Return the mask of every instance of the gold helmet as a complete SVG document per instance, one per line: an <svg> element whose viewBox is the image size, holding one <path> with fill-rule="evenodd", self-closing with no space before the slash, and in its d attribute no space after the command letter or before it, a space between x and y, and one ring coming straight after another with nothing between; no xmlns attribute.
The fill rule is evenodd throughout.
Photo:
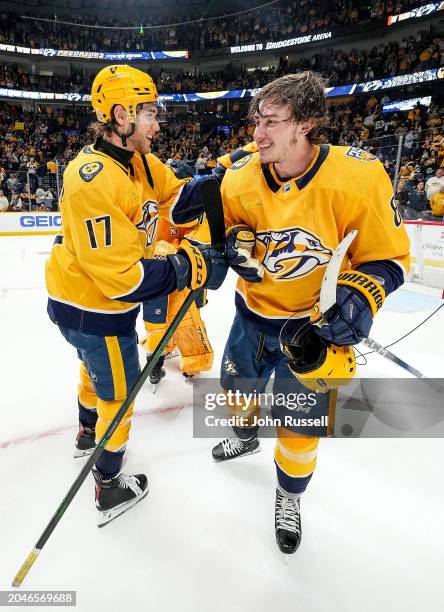
<svg viewBox="0 0 444 612"><path fill-rule="evenodd" d="M300 382L309 389L318 393L324 393L339 386L349 383L356 372L356 360L352 346L337 346L326 342L317 334L312 324L307 323L300 327L300 320L291 317L283 327L280 334L281 349L289 359L288 367Z"/></svg>
<svg viewBox="0 0 444 612"><path fill-rule="evenodd" d="M137 105L149 102L157 102L158 96L156 87L152 78L146 73L127 65L112 65L104 68L97 74L92 85L91 96L92 105L100 122L105 123L111 120L111 109L117 104L122 105L126 110L128 120L135 125Z"/></svg>

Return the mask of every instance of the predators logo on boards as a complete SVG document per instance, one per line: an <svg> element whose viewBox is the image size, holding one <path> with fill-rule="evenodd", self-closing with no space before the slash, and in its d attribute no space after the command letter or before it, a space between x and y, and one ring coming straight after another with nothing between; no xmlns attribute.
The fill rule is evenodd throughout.
<svg viewBox="0 0 444 612"><path fill-rule="evenodd" d="M328 264L332 254L332 250L324 246L316 236L301 228L290 228L282 231L260 232L256 233L256 240L263 244L266 250L261 263L273 276L275 280L284 281L304 276L312 272L316 267Z"/></svg>
<svg viewBox="0 0 444 612"><path fill-rule="evenodd" d="M363 162L369 162L376 161L378 158L372 154L366 151L356 147L351 147L347 150L346 155Z"/></svg>
<svg viewBox="0 0 444 612"><path fill-rule="evenodd" d="M81 178L86 182L90 182L103 168L103 164L100 162L92 162L85 164L79 168L79 173Z"/></svg>

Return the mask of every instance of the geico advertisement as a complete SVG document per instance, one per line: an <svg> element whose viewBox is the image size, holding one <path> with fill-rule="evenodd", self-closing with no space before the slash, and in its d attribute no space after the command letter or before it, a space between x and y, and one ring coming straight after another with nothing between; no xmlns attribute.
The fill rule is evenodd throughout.
<svg viewBox="0 0 444 612"><path fill-rule="evenodd" d="M24 212L16 213L11 212L0 214L0 235L40 234L57 234L61 227L61 217L60 213L42 212Z"/></svg>

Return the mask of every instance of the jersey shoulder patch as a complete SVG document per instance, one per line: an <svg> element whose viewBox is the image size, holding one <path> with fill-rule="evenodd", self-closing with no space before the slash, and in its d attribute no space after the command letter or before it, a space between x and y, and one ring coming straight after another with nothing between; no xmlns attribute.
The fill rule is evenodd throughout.
<svg viewBox="0 0 444 612"><path fill-rule="evenodd" d="M252 156L251 152L250 154L249 154L234 162L229 169L231 170L235 170L239 169L243 167L251 160Z"/></svg>
<svg viewBox="0 0 444 612"><path fill-rule="evenodd" d="M98 161L93 161L95 162L90 162L82 165L79 169L79 174L82 179L86 182L91 182L98 173L103 169L103 163Z"/></svg>
<svg viewBox="0 0 444 612"><path fill-rule="evenodd" d="M376 156L364 150L357 147L351 147L347 149L345 156L351 157L359 161L364 162L370 162L378 160Z"/></svg>

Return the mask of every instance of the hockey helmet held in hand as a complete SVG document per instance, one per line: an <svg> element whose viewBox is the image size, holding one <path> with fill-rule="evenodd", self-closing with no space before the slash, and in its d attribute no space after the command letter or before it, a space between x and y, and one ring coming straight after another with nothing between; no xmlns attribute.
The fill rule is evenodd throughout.
<svg viewBox="0 0 444 612"><path fill-rule="evenodd" d="M316 333L316 329L311 323L306 323L300 326L300 319L291 318L284 325L280 334L280 341L281 349L289 359L288 366L295 377L307 388L318 393L325 393L340 386L349 383L356 373L356 360L353 348L349 346L337 346L326 342Z"/></svg>
<svg viewBox="0 0 444 612"><path fill-rule="evenodd" d="M106 67L99 71L93 82L91 93L91 99L98 121L105 123L110 122L112 108L118 104L125 108L128 120L134 124L136 120L136 110L138 105L151 102L158 103L158 94L153 79L147 73L127 65L114 65Z"/></svg>

